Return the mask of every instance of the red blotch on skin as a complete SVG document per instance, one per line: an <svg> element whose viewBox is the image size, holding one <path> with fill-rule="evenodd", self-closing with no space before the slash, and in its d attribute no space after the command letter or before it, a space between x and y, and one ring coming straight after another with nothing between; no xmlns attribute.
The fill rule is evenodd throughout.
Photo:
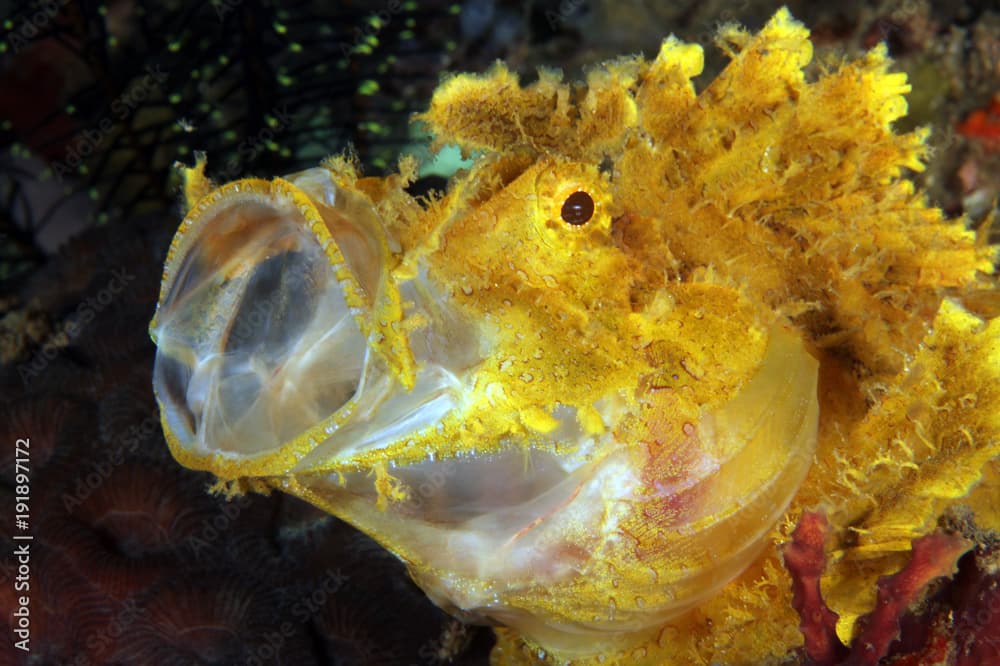
<svg viewBox="0 0 1000 666"><path fill-rule="evenodd" d="M673 528L690 523L692 513L711 489L713 468L703 468L704 463L696 437L679 437L668 444L658 440L642 442L648 450L648 461L642 472L643 484L656 499L643 506L643 514L648 522L662 528Z"/></svg>
<svg viewBox="0 0 1000 666"><path fill-rule="evenodd" d="M652 389L645 397L641 419L645 429L640 441L646 450L647 458L642 469L642 485L650 494L650 501L643 506L643 514L648 525L669 529L688 524L692 519L692 513L698 509L711 491L713 475L717 468L705 455L699 428L690 422L677 420L675 402L672 391ZM639 551L640 560L644 554Z"/></svg>

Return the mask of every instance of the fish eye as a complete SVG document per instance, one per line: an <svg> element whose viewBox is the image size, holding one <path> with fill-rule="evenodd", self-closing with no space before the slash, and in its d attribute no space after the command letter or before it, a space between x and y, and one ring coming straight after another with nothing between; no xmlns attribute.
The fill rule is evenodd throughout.
<svg viewBox="0 0 1000 666"><path fill-rule="evenodd" d="M593 215L595 207L594 201L590 194L582 190L574 192L567 197L562 206L561 211L561 217L566 223L577 226L582 225L589 221Z"/></svg>

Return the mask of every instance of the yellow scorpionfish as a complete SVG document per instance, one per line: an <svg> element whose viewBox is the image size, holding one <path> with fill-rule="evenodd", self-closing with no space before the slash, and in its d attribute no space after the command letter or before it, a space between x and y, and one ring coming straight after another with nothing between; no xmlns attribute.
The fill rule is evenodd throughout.
<svg viewBox="0 0 1000 666"><path fill-rule="evenodd" d="M732 25L718 35L732 62L699 94L690 80L703 70L703 49L668 38L653 61L628 56L589 70L585 82L571 85L549 70L527 87L500 64L484 75L445 79L421 118L441 145L456 144L476 159L438 195L416 200L404 191L416 174L415 159L403 158L396 176L364 178L346 157L275 180L243 179L217 188L204 177L204 160L184 172L188 211L170 249L152 335L158 347L154 379L168 445L180 464L214 473L227 493L277 489L302 498L355 525L399 557L434 602L465 620L498 626L495 663L763 663L780 658L802 642L778 548L803 510L821 508L833 526L823 590L847 639L855 619L875 604L873 581L904 563L913 538L931 531L946 509L966 505L984 528L999 528L1000 338L993 248L961 221L946 221L904 175L923 169L927 131L896 135L891 124L906 113L906 76L892 72L883 46L808 78L803 70L813 56L807 30L782 9L756 36Z"/></svg>

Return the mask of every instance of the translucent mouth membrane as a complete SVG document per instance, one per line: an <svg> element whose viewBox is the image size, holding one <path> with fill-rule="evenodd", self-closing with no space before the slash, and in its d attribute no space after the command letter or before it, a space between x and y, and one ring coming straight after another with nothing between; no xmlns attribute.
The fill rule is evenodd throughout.
<svg viewBox="0 0 1000 666"><path fill-rule="evenodd" d="M297 437L346 407L361 385L369 349L364 326L370 303L379 297L385 264L376 238L331 206L324 217L318 207L304 205L302 191L286 182L240 181L216 191L189 213L171 248L158 313L150 329L158 348L153 380L175 452L248 458L277 452Z"/></svg>

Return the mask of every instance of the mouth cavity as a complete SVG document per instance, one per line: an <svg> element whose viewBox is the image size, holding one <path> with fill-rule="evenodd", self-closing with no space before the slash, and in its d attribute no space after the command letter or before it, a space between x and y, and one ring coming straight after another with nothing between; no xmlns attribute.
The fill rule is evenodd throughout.
<svg viewBox="0 0 1000 666"><path fill-rule="evenodd" d="M287 182L242 181L218 190L194 208L184 222L169 254L161 300L150 332L158 346L153 380L167 426L177 447L198 456L213 455L250 457L269 454L347 407L361 387L372 352L368 343L372 307L386 289L385 249L358 201L348 206L347 196L337 196L328 174L303 173L301 183L323 197L314 206L300 188ZM331 191L320 192L323 174Z"/></svg>

